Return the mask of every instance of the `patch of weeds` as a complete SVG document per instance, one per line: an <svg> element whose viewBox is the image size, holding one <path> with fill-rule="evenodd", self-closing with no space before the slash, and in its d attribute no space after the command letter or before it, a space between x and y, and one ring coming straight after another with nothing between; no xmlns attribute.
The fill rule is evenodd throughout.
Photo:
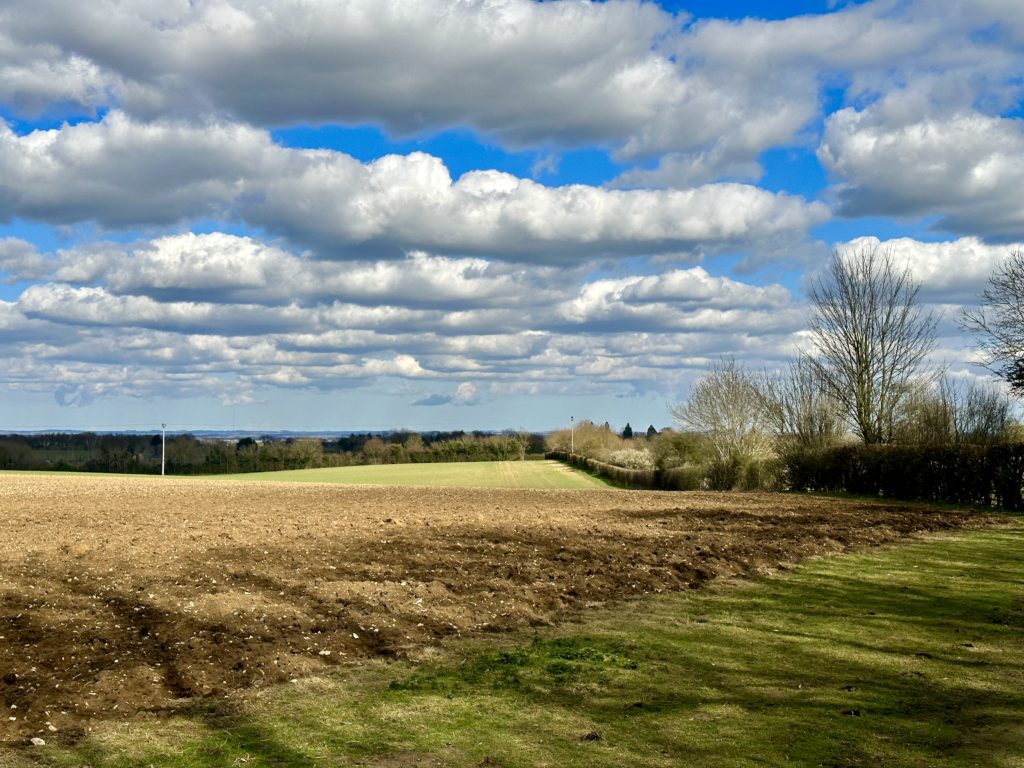
<svg viewBox="0 0 1024 768"><path fill-rule="evenodd" d="M467 657L455 666L417 671L403 679L392 681L388 687L392 691L429 692L451 695L470 689L488 689L492 691L517 690L544 690L583 684L602 684L607 682L609 670L639 670L639 664L631 655L625 644L608 638L580 636L548 639L537 637L529 644L515 649L496 652L478 652Z"/></svg>

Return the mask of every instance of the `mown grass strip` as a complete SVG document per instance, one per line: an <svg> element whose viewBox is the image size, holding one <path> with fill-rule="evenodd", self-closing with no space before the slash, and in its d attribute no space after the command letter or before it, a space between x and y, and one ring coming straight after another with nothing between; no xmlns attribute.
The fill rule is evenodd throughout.
<svg viewBox="0 0 1024 768"><path fill-rule="evenodd" d="M370 465L219 476L224 479L245 480L265 480L287 482L307 482L406 486L505 488L538 489L565 489L610 488L603 481L554 461L491 461L380 465Z"/></svg>
<svg viewBox="0 0 1024 768"><path fill-rule="evenodd" d="M455 642L415 663L367 663L225 704L206 705L188 716L104 728L75 746L52 745L7 755L11 765L92 766L164 765L169 766L586 766L773 765L1024 766L1024 524L1017 520L1012 527L928 540L878 552L820 560L780 576L745 585L720 584L706 590L648 598L589 615L582 622L528 636Z"/></svg>

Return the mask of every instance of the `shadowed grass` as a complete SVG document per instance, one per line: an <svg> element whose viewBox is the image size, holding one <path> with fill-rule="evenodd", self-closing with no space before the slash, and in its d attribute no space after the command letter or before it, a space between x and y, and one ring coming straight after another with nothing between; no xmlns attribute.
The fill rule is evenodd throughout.
<svg viewBox="0 0 1024 768"><path fill-rule="evenodd" d="M647 598L588 616L584 621L531 636L454 642L414 663L372 662L222 704L205 705L188 716L104 728L77 744L6 753L10 765L327 766L621 766L625 765L1024 766L1024 524L1014 520L1012 527L931 539L880 552L822 559L788 574L749 584L719 584L705 590Z"/></svg>

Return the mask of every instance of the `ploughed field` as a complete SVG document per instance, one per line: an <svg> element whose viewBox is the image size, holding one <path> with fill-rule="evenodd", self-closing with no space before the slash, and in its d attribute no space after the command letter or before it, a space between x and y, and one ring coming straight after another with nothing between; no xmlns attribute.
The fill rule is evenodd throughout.
<svg viewBox="0 0 1024 768"><path fill-rule="evenodd" d="M0 741L22 741L31 735L82 733L94 719L123 718L141 710L167 710L195 699L285 681L367 657L403 655L448 636L553 622L586 607L648 593L697 587L718 575L771 573L805 557L874 546L917 533L991 523L995 518L975 513L787 495L565 490L410 488L177 479L173 478L4 474L0 486Z"/></svg>

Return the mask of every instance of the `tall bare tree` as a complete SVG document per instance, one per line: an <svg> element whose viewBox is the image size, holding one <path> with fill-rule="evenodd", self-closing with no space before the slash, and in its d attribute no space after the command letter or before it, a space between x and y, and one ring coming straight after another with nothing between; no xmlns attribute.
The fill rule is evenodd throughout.
<svg viewBox="0 0 1024 768"><path fill-rule="evenodd" d="M910 390L910 383L922 375L927 357L934 346L937 319L932 313L924 313L918 303L919 285L912 279L909 268L897 269L891 250L863 249L834 252L828 273L813 284L810 294L813 310L810 326L817 353L812 359L812 365L831 396L840 404L845 418L865 443L885 443L892 441L896 418L901 402Z"/></svg>
<svg viewBox="0 0 1024 768"><path fill-rule="evenodd" d="M1012 391L1018 396L1024 395L1024 251L1018 249L1010 252L1008 258L989 278L989 287L983 292L981 306L962 310L961 323L965 328L978 334L980 347L985 357L983 363L1009 383Z"/></svg>

